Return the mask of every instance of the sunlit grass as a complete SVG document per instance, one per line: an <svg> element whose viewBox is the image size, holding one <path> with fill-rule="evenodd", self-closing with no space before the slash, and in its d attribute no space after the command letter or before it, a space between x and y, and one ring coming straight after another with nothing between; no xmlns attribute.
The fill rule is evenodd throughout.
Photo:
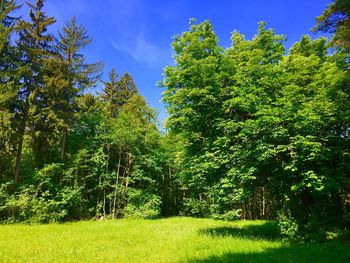
<svg viewBox="0 0 350 263"><path fill-rule="evenodd" d="M132 220L98 221L30 226L26 225L16 225L0 226L0 262L314 262L350 262L350 246L335 242L324 244L309 244L299 245L282 242L277 233L276 226L273 222L259 221L240 221L232 223L207 219L181 218L171 218L155 220Z"/></svg>

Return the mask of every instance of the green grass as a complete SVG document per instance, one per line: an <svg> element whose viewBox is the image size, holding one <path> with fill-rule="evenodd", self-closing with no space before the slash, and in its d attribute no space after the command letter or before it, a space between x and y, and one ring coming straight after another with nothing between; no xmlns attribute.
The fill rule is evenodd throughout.
<svg viewBox="0 0 350 263"><path fill-rule="evenodd" d="M0 226L0 262L157 262L277 262L350 262L350 246L346 244L331 242L324 244L290 244L286 242L282 242L278 235L275 223L263 221L240 221L232 223L207 219L181 218L168 218L170 219L148 220L88 221L75 223L40 225L12 225Z"/></svg>

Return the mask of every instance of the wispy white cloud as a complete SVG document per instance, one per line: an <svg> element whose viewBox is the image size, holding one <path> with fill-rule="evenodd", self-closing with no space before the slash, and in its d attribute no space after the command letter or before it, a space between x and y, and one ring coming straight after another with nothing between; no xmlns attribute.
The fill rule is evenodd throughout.
<svg viewBox="0 0 350 263"><path fill-rule="evenodd" d="M73 16L77 16L78 20L82 22L93 33L98 34L93 37L95 42L97 37L108 36L106 40L119 52L127 54L137 62L146 64L150 66L159 66L169 59L169 45L165 46L161 41L153 38L155 31L155 26L147 10L151 8L145 1L139 0L107 0L88 3L90 1L82 0L67 0L55 1L46 1L45 9L49 15L53 15L58 21L54 28L56 31L61 28L69 17ZM96 14L103 14L96 19Z"/></svg>
<svg viewBox="0 0 350 263"><path fill-rule="evenodd" d="M120 51L122 51L122 48L112 40L110 40L110 42L114 48Z"/></svg>
<svg viewBox="0 0 350 263"><path fill-rule="evenodd" d="M117 50L121 52L125 52L132 57L137 61L142 63L146 63L150 65L156 65L163 62L166 55L166 52L155 44L148 40L141 34L140 34L133 38L129 38L122 40L117 41L111 40L112 46Z"/></svg>
<svg viewBox="0 0 350 263"><path fill-rule="evenodd" d="M105 19L104 23L112 24L114 31L110 33L110 42L113 47L120 52L124 52L133 58L135 61L147 64L151 66L156 66L164 63L168 56L169 51L167 46L165 47L158 41L149 37L153 35L152 28L154 31L154 24L150 24L149 17L147 17L147 12L144 11L151 7L149 7L146 2L138 0L109 0L109 13L108 17L113 17L113 21Z"/></svg>

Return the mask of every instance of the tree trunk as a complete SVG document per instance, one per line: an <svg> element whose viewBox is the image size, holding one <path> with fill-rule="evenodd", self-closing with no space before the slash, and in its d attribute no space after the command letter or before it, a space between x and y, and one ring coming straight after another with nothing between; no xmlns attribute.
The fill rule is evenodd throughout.
<svg viewBox="0 0 350 263"><path fill-rule="evenodd" d="M27 123L29 107L29 101L27 97L25 104L23 120L23 122L19 132L20 136L20 140L18 145L16 161L15 168L14 179L14 183L17 184L20 180L20 165L22 156L22 152L24 139L25 131Z"/></svg>
<svg viewBox="0 0 350 263"><path fill-rule="evenodd" d="M64 160L65 151L67 138L68 136L68 128L66 125L64 128L62 140L61 149L60 154L61 160Z"/></svg>
<svg viewBox="0 0 350 263"><path fill-rule="evenodd" d="M131 153L127 153L128 158L126 172L125 177L126 175L125 188L126 188L125 190L127 193L129 182L129 180L128 175L132 165L132 155Z"/></svg>
<svg viewBox="0 0 350 263"><path fill-rule="evenodd" d="M106 216L106 198L105 181L106 179L104 175L103 194L104 192L103 199L103 207L104 219ZM106 163L105 172L105 176L108 172L109 157L110 151L110 147L111 146L107 145L107 149L108 153Z"/></svg>
<svg viewBox="0 0 350 263"><path fill-rule="evenodd" d="M109 199L109 214L112 214L112 210L113 212L112 207L112 202L110 198Z"/></svg>
<svg viewBox="0 0 350 263"><path fill-rule="evenodd" d="M265 219L265 212L266 206L265 193L265 189L266 188L262 187L262 219Z"/></svg>
<svg viewBox="0 0 350 263"><path fill-rule="evenodd" d="M19 135L21 136L20 141L18 145L17 155L16 160L15 168L14 179L14 183L17 184L18 184L19 180L20 164L22 156L22 150L23 146L24 134L22 133Z"/></svg>
<svg viewBox="0 0 350 263"><path fill-rule="evenodd" d="M114 195L113 204L113 208L112 219L115 219L116 205L116 201L118 186L119 177L121 161L121 150L120 148L119 157L117 169L117 176L115 186Z"/></svg>
<svg viewBox="0 0 350 263"><path fill-rule="evenodd" d="M105 219L106 215L106 197L105 190L104 188L103 195L103 216Z"/></svg>

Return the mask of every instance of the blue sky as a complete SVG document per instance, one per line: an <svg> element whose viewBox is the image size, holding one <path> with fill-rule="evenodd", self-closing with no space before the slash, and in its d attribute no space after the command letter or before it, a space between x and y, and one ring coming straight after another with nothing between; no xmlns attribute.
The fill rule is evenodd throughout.
<svg viewBox="0 0 350 263"><path fill-rule="evenodd" d="M220 41L220 46L229 47L231 32L236 29L250 38L255 34L258 21L267 21L267 27L273 27L277 33L285 34L288 39L286 45L287 49L304 34L310 34L310 28L314 25L316 16L320 15L331 0L224 0L180 0L176 1L158 0L73 0L47 0L45 7L47 14L53 16L57 19L57 24L52 27L53 32L59 30L70 17L76 16L79 22L85 26L93 40L85 52L89 62L101 61L105 63L104 78L105 80L109 70L114 66L119 73L129 72L134 78L141 94L145 96L150 106L157 109L161 122L166 116L164 105L160 102L162 89L155 86L157 81L161 80L164 66L173 64L171 45L172 36L188 30L189 18L196 18L199 22L207 19L211 20Z"/></svg>

